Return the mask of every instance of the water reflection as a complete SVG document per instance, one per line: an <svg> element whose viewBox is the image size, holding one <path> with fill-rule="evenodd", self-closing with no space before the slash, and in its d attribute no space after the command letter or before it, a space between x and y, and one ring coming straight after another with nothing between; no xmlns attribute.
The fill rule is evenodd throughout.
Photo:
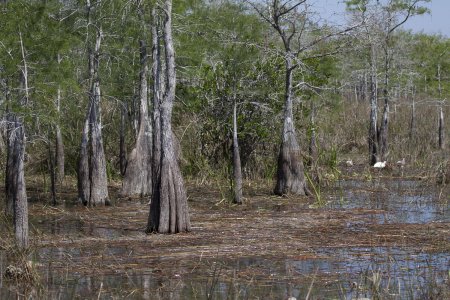
<svg viewBox="0 0 450 300"><path fill-rule="evenodd" d="M412 298L417 298L430 286L430 282L441 283L448 279L448 270L450 270L450 256L446 253L422 253L400 248L372 247L367 248L355 247L353 248L326 248L318 249L315 256L298 259L287 259L246 257L237 259L205 261L194 268L185 263L176 260L168 261L164 270L153 268L142 269L143 264L136 268L105 271L105 267L96 271L93 265L93 274L88 275L53 267L50 260L46 266L44 275L45 298L50 299L96 298L101 299L121 298L140 299L216 299L220 300L231 299L284 299L292 296L303 300L309 293L312 298L328 298L353 299L356 295L370 297L373 292L369 287L375 277L379 278L379 284L387 291L404 295L411 293ZM59 249L42 249L40 261L53 256L63 258L70 253L74 256L79 250ZM0 298L4 299L15 298L15 293L0 281ZM4 269L5 259L4 253L0 251L0 269ZM106 250L107 253L125 254L128 249L121 250ZM144 265L153 266L157 261L147 261Z"/></svg>
<svg viewBox="0 0 450 300"><path fill-rule="evenodd" d="M103 227L75 218L71 215L68 216L58 217L53 216L47 217L31 217L30 220L31 227L38 232L55 235L67 235L79 237L82 236L96 237L112 239L131 234L129 233L138 231L126 230L121 228Z"/></svg>
<svg viewBox="0 0 450 300"><path fill-rule="evenodd" d="M44 289L38 298L53 299L109 299L113 298L142 299L231 299L286 299L291 296L301 300L309 296L316 299L351 299L359 297L375 297L374 287L379 287L398 298L426 298L427 293L437 285L449 285L450 256L448 252L434 253L425 253L412 249L396 247L374 247L320 248L312 249L310 254L296 257L288 257L282 253L274 257L259 257L257 252L254 256L231 259L203 259L195 257L178 258L176 250L172 255L151 256L148 252L151 242L139 244L120 239L129 235L131 231L110 227L101 227L70 216L31 219L34 228L47 234L82 237L92 242L98 236L103 240L89 245L65 246L47 247L36 250L33 260L40 263L39 269ZM413 181L401 180L385 181L377 180L372 182L340 181L331 193L329 209L352 209L363 208L376 210L376 213L366 213L363 218L351 218L343 221L346 230L363 235L370 232L372 223L409 223L450 222L449 203L439 203L437 191ZM18 293L0 277L0 299L17 298ZM0 271L2 275L7 265L6 251L0 251Z"/></svg>
<svg viewBox="0 0 450 300"><path fill-rule="evenodd" d="M439 201L440 195L439 191L433 187L423 185L415 181L401 180L379 181L378 180L366 182L353 180L337 181L335 188L331 193L331 199L327 207L335 209L347 209L364 208L385 211L376 217L380 223L396 223L421 224L433 222L450 222L450 203Z"/></svg>

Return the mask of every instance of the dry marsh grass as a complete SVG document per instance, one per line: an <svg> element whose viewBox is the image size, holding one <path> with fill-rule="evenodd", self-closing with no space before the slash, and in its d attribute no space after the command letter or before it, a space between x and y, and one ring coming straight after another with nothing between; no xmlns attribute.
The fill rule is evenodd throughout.
<svg viewBox="0 0 450 300"><path fill-rule="evenodd" d="M332 282L346 282L345 275L323 273L303 275L295 271L295 262L292 271L286 269L292 262L321 260L328 261L334 258L323 253L324 249L333 253L349 249L400 249L412 254L417 253L450 253L450 223L435 222L423 224L378 223L377 218L384 210L363 208L343 209L311 208L316 200L306 197L295 197L279 198L271 195L271 186L263 182L246 183L244 204L239 207L221 199L221 190L215 185L194 185L188 181L189 204L193 227L192 232L175 235L145 235L144 231L148 213L147 201L118 199L113 206L91 209L78 205L63 205L52 207L38 202L30 205L34 257L38 258L35 267L39 274L51 273L72 283L75 278L106 278L150 274L151 278L166 282L162 290L166 292L181 284L188 285L193 281L204 282L209 287L198 291L201 296L192 299L200 299L216 290L218 282L234 282L238 285L248 285L258 289L285 283L310 286L314 276L314 287L323 287ZM92 298L101 293L107 296L143 295L146 289L138 282L138 286L122 285L116 290L106 286L92 290ZM366 283L365 289L387 296L385 281L369 286L369 280L375 272L360 275L368 277L357 284ZM430 281L429 285L435 284L441 293L445 292L441 281ZM274 297L279 297L279 291L273 290ZM347 291L350 287L345 284L341 288ZM45 281L40 292L45 293ZM237 270L235 264L242 260ZM11 235L5 238L11 242ZM376 189L367 192L376 193Z"/></svg>

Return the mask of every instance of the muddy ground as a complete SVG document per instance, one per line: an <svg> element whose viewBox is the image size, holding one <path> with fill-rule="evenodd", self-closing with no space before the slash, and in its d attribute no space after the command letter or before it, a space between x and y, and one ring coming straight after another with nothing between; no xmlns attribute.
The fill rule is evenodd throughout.
<svg viewBox="0 0 450 300"><path fill-rule="evenodd" d="M32 252L28 257L40 279L32 287L18 284L16 280L3 277L0 283L0 299L15 298L18 292L45 299L123 299L285 299L289 297L317 299L349 299L356 298L403 299L442 298L450 295L450 189L412 178L396 178L382 174L375 174L369 179L346 177L321 190L323 202L319 205L314 197L273 197L269 183L247 183L245 187L245 200L243 205L232 205L223 198L224 188L217 184L205 185L187 184L192 227L192 232L174 235L144 234L149 206L146 199L119 199L110 207L87 208L75 203L75 189L69 186L59 196L60 204L55 207L43 202L46 196L36 183L30 191L30 222L32 230ZM3 275L7 266L15 262L13 251L5 244L0 252L0 270ZM117 185L110 189L117 195Z"/></svg>

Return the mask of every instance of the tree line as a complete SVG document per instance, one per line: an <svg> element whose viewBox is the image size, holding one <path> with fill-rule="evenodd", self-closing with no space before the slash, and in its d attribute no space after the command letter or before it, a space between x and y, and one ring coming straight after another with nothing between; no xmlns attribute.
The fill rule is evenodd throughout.
<svg viewBox="0 0 450 300"><path fill-rule="evenodd" d="M5 184L5 213L13 217L19 246L26 247L28 239L25 173L32 175L43 169L50 178L53 204L57 202L57 189L62 186L66 175L76 176L79 202L89 206L110 205L108 179L122 179L121 197L150 197L150 205L147 232L172 233L191 230L183 175L200 179L215 174L229 178L233 201L242 204L242 178L276 177L274 193L278 195L296 194L309 196L311 183L320 178L320 165L331 142L324 141L321 124L340 110L362 103L370 110L362 126L367 129L368 164L390 159L391 110L401 104L412 108L408 124L411 140L417 139L418 124L416 107L425 102L437 108L437 148L445 150L447 143L444 122L449 91L446 85L450 68L449 39L439 35L416 34L402 30L401 26L412 17L429 12L423 5L430 0L347 1L348 23L340 26L331 25L314 18L310 0L289 1L273 0L262 1L204 0L175 1L143 0L65 0L44 1L2 0L0 4L0 99L2 136L0 146Z"/></svg>

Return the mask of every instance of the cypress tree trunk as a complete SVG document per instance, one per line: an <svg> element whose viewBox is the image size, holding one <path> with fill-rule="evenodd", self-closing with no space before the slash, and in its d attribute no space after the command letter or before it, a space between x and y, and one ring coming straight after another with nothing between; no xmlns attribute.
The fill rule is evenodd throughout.
<svg viewBox="0 0 450 300"><path fill-rule="evenodd" d="M101 96L99 80L98 75L100 48L102 37L102 29L98 27L94 51L89 50L89 68L91 88L90 86L88 109L83 130L82 137L78 175L78 191L79 197L85 205L93 206L109 204L107 184L106 162L103 145L102 132L101 112L100 108ZM89 140L89 132L91 136Z"/></svg>
<svg viewBox="0 0 450 300"><path fill-rule="evenodd" d="M444 115L442 103L439 110L439 126L438 133L439 139L438 143L439 145L439 149L444 150L445 146L444 126Z"/></svg>
<svg viewBox="0 0 450 300"><path fill-rule="evenodd" d="M389 100L385 99L384 107L383 112L383 118L381 122L379 138L379 147L380 151L379 158L380 156L380 161L385 161L387 160L388 150L388 135L389 113Z"/></svg>
<svg viewBox="0 0 450 300"><path fill-rule="evenodd" d="M101 99L99 82L96 79L92 89L94 94L90 97L93 104L91 112L91 121L90 125L91 135L91 155L89 163L90 191L90 197L88 203L89 206L93 206L109 204L107 184L106 161L104 153L102 134L102 128L100 108L100 99Z"/></svg>
<svg viewBox="0 0 450 300"><path fill-rule="evenodd" d="M311 105L311 116L310 120L311 132L310 142L309 146L310 164L313 168L314 169L317 164L318 157L318 153L316 135L316 129L315 120L316 108L314 102L312 102Z"/></svg>
<svg viewBox="0 0 450 300"><path fill-rule="evenodd" d="M233 178L234 200L233 198L234 203L238 204L242 204L242 178L241 163L239 149L238 139L237 118L237 108L236 99L234 99L233 112Z"/></svg>
<svg viewBox="0 0 450 300"><path fill-rule="evenodd" d="M56 175L55 164L56 158L52 150L52 145L49 141L48 148L48 154L47 165L50 177L51 187L52 205L56 206L57 202L56 191Z"/></svg>
<svg viewBox="0 0 450 300"><path fill-rule="evenodd" d="M107 183L106 162L104 151L102 135L102 131L101 110L100 106L101 100L101 95L99 77L98 73L99 67L100 46L103 35L100 27L97 32L94 55L93 70L94 77L90 98L92 103L90 123L91 137L91 157L89 162L90 180L90 196L88 204L93 206L109 204Z"/></svg>
<svg viewBox="0 0 450 300"><path fill-rule="evenodd" d="M371 47L371 58L370 91L370 122L368 139L369 149L369 161L370 165L374 165L378 160L378 145L377 122L377 79L376 58L375 47L373 44Z"/></svg>
<svg viewBox="0 0 450 300"><path fill-rule="evenodd" d="M318 156L318 151L316 135L316 127L315 123L316 111L316 107L314 102L312 100L311 105L311 116L310 120L311 132L309 148L309 157L310 155L309 163L311 175L312 180L317 183L319 182L319 176L317 168Z"/></svg>
<svg viewBox="0 0 450 300"><path fill-rule="evenodd" d="M415 137L416 128L415 111L415 99L413 94L412 96L412 100L411 113L410 126L409 137L410 141L414 141Z"/></svg>
<svg viewBox="0 0 450 300"><path fill-rule="evenodd" d="M89 200L90 194L89 166L89 153L88 149L89 141L89 122L91 111L91 103L89 103L88 110L86 115L82 133L82 136L80 148L80 155L78 163L77 181L78 187L78 200L87 206Z"/></svg>
<svg viewBox="0 0 450 300"><path fill-rule="evenodd" d="M369 87L368 80L367 72L365 72L364 75L364 83L363 96L363 100L366 101L368 100L368 96L369 94L368 89L369 91L368 85Z"/></svg>
<svg viewBox="0 0 450 300"><path fill-rule="evenodd" d="M8 151L7 172L6 176L7 182L7 201L12 201L13 207L13 222L16 241L19 248L24 249L28 247L28 237L29 233L28 218L28 208L24 170L25 144L26 138L24 125L22 119L16 115L12 114L9 120L10 129L8 139ZM23 107L27 105L29 101L28 82L28 70L24 46L21 33L19 32L21 50L23 65L20 74L20 81L21 91L19 94L20 99L18 104ZM11 204L7 202L8 206Z"/></svg>
<svg viewBox="0 0 450 300"><path fill-rule="evenodd" d="M93 104L91 100L91 90L89 92L89 97L88 106L84 122L81 138L80 150L77 173L78 200L87 206L90 196L90 192L89 165L89 149L90 125L91 113ZM93 88L92 87L94 78L94 53L93 55L92 50L88 45L88 60L89 82L89 89ZM86 38L88 41L89 35L89 28L88 28L91 24L91 5L90 0L86 0L87 24Z"/></svg>
<svg viewBox="0 0 450 300"><path fill-rule="evenodd" d="M175 67L175 56L173 44L171 19L172 5L172 0L165 0L163 10L165 15L163 31L164 37L166 69L165 80L166 80L164 98L160 106L161 114L161 163L160 176L157 180L156 188L157 192L153 193L147 229L147 232L170 233L175 233L187 231L191 230L187 202L187 198L185 190L184 183L175 153L171 123L172 110L175 97L176 80Z"/></svg>
<svg viewBox="0 0 450 300"><path fill-rule="evenodd" d="M4 189L5 195L5 215L11 217L13 216L13 204L12 200L9 196L9 187L10 177L11 171L10 173L9 167L11 164L10 160L11 160L10 154L12 153L11 149L10 138L9 139L12 128L12 125L10 121L9 102L10 104L10 91L8 87L8 82L6 79L1 82L4 87L4 91L6 106L6 112L4 118L6 122L6 127L2 128L2 132L1 132L4 137L4 153L6 153L5 177L4 179L5 191Z"/></svg>
<svg viewBox="0 0 450 300"><path fill-rule="evenodd" d="M1 156L5 155L5 157L7 152L6 139L6 126L0 126L0 154ZM4 115L0 118L0 122L3 124L6 120L6 116ZM1 105L4 103L0 102L0 106ZM0 164L2 164L1 162Z"/></svg>
<svg viewBox="0 0 450 300"><path fill-rule="evenodd" d="M55 148L56 158L56 178L59 184L61 185L63 181L65 175L65 171L64 167L65 163L64 148L63 139L60 126L57 123L56 128L56 138L55 142L56 150ZM57 96L57 109L58 115L60 112L61 90L60 88L59 88L58 87Z"/></svg>
<svg viewBox="0 0 450 300"><path fill-rule="evenodd" d="M56 125L56 139L55 143L56 149L56 177L59 184L61 185L63 181L65 175L65 171L64 164L65 166L64 147L63 140L61 130L59 125Z"/></svg>
<svg viewBox="0 0 450 300"><path fill-rule="evenodd" d="M151 127L148 116L148 86L147 82L148 64L147 54L145 41L141 39L140 44L141 72L140 73L140 108L139 129L135 147L132 151L129 158L127 169L122 186L121 197L138 196L142 197L151 194L152 184L151 157L152 147L151 142Z"/></svg>
<svg viewBox="0 0 450 300"><path fill-rule="evenodd" d="M11 118L12 128L9 138L9 145L8 150L10 151L8 155L8 172L7 176L8 180L8 191L7 198L9 198L13 205L13 221L16 240L18 246L23 249L28 247L28 234L29 230L28 223L28 209L26 189L24 174L25 135L24 127L21 121L18 117L14 116Z"/></svg>
<svg viewBox="0 0 450 300"><path fill-rule="evenodd" d="M286 66L285 99L284 121L283 125L282 138L278 159L277 181L275 186L274 193L278 195L285 195L291 193L301 195L306 195L310 194L307 188L305 180L303 163L301 157L300 148L297 141L293 117L293 110L292 87L293 74L292 54L287 51L285 60Z"/></svg>
<svg viewBox="0 0 450 300"><path fill-rule="evenodd" d="M439 115L438 139L438 141L439 149L443 150L445 147L444 126L444 117L443 106L444 102L445 101L441 100L442 101L440 106ZM438 78L438 91L440 99L442 99L442 95L441 76L441 66L442 65L438 64L437 72Z"/></svg>
<svg viewBox="0 0 450 300"><path fill-rule="evenodd" d="M123 105L121 111L120 131L119 136L120 134L119 141L119 161L120 173L123 177L125 175L127 166L126 149L125 139L126 123L126 119L127 111L125 105Z"/></svg>
<svg viewBox="0 0 450 300"><path fill-rule="evenodd" d="M384 86L383 90L384 102L383 117L380 128L379 143L379 151L380 149L379 157L380 161L386 161L388 154L388 136L389 114L389 104L390 100L389 89L389 76L390 66L389 59L390 61L388 50L387 48L389 41L387 37L386 42L385 49L385 59L384 82Z"/></svg>
<svg viewBox="0 0 450 300"><path fill-rule="evenodd" d="M55 161L56 159L56 180L61 186L65 175L65 164L64 145L60 125L61 120L60 116L61 110L61 88L62 87L58 86L56 103L56 107L58 115L58 122L56 125L56 136L55 145L56 149L55 150L56 156ZM57 58L58 64L60 64L62 60L60 55L58 53Z"/></svg>
<svg viewBox="0 0 450 300"><path fill-rule="evenodd" d="M152 126L153 130L152 139L152 199L159 199L160 172L161 156L161 129L160 106L162 98L161 94L162 92L162 82L161 78L162 74L161 59L160 32L159 27L160 21L160 17L157 13L155 5L152 9L152 24L151 28L152 32L152 58L153 62L152 66L153 98L153 111ZM154 213L153 219L159 219L159 212L156 208L155 210L151 210L150 214Z"/></svg>
<svg viewBox="0 0 450 300"><path fill-rule="evenodd" d="M5 193L6 197L5 198L6 202L5 209L5 214L10 217L14 217L14 200L13 196L14 194L12 185L14 173L14 163L13 159L14 147L12 136L14 129L13 119L12 115L8 112L6 119L7 123L6 134L6 157L5 180Z"/></svg>

